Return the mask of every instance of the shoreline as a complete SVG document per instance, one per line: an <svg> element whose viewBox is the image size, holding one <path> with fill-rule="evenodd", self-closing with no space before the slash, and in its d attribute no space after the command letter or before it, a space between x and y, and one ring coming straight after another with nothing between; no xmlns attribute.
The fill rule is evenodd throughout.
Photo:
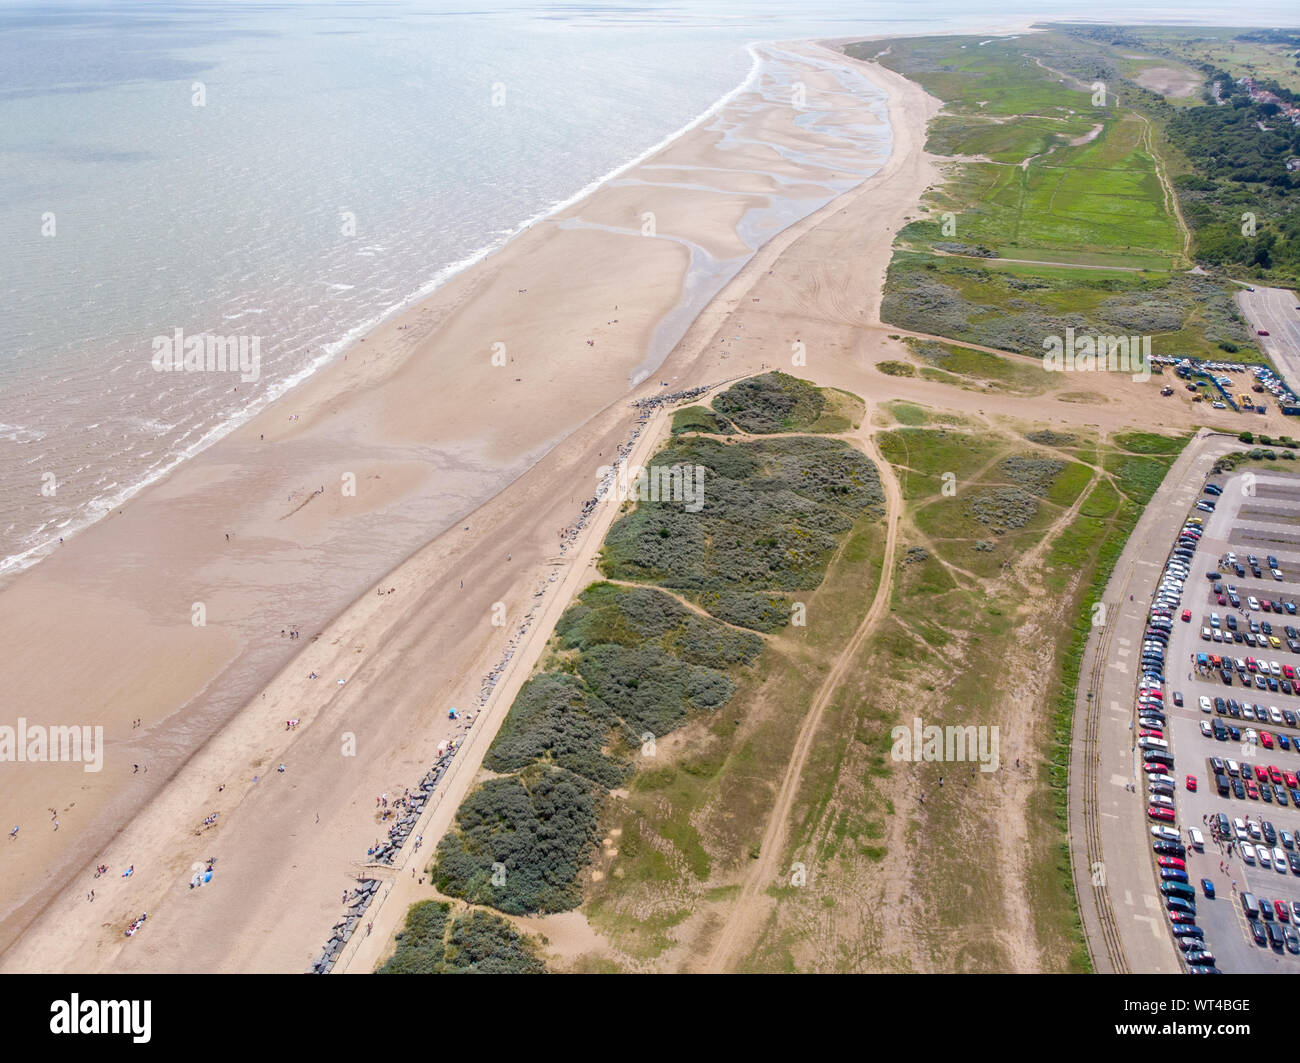
<svg viewBox="0 0 1300 1063"><path fill-rule="evenodd" d="M269 389L268 393L225 422L211 427L200 440L172 458L167 465L125 488L110 499L92 498L82 508L99 508L105 511L96 516L81 511L56 530L71 530L0 559L0 593L14 577L36 565L56 551L65 540L95 525L155 484L163 482L172 472L236 431L333 364L368 335L416 307L459 276L502 251L524 233L574 207L629 170L634 169L719 112L736 97L749 90L763 68L756 47L777 42L753 41L745 46L751 57L751 67L745 78L690 121L629 160L584 185L577 192L530 215L499 238L442 267L409 294L379 310L332 341L321 345L322 353Z"/></svg>
<svg viewBox="0 0 1300 1063"><path fill-rule="evenodd" d="M409 736L437 743L423 688L453 691L451 704L469 703L497 641L462 628L436 634L443 659L404 688L405 704L367 711L352 691L372 677L373 656L402 669L403 620L461 570L476 592L472 614L482 618L498 600L519 616L531 591L502 571L500 549L517 540L542 562L556 551L545 524L563 528L594 481L595 460L620 439L629 398L657 392L626 384L661 317L681 300L687 264L678 246L638 240L634 287L609 280L627 257L628 237L541 225L357 342L343 357L135 499L126 513L100 522L12 584L0 604L0 624L34 671L19 682L30 719L66 704L90 705L109 736L106 772L92 780L53 764L0 801L25 834L3 872L9 904L0 927L1 967L114 968L123 938L111 932L134 906L150 912L198 856L175 863L164 854L195 843L224 853L214 885L228 881L227 844L247 832L248 850L273 860L276 841L241 813L246 802L276 820L290 794L262 798L279 779L260 775L286 746L275 734L306 696L315 717L363 720L375 749L364 771L384 777L402 762L409 782L428 768ZM711 193L669 186L644 193L674 227L698 215L701 197L737 201L711 152L722 136L700 127L654 156L680 169L702 165L715 176ZM559 338L543 350L528 349L527 373L543 380L518 398L475 364L449 368L426 353L435 346L483 349L492 335L533 337L550 329ZM414 567L426 577L402 583L397 601L376 593L374 553L355 548L399 523L412 545L383 566L385 584ZM766 172L808 181L808 166L770 149L761 136L726 160L742 173ZM75 875L101 861L112 868L93 922ZM548 289L546 262L572 262L576 253L598 280ZM516 512L490 550L460 530L513 507ZM322 758L329 742L306 717L292 739L296 772L304 749ZM587 332L615 353L582 365L565 352ZM364 503L344 503L323 489L343 468L352 474ZM517 310L516 277L541 277L542 305ZM65 830L29 843L50 801ZM626 331L589 320L599 304L619 309ZM194 823L213 810L221 812L217 828L198 831L201 843L182 842ZM362 817L341 807L326 812L354 839ZM345 681L332 692L304 686L306 669ZM221 629L189 625L195 602L204 603ZM312 600L322 618L307 625L284 613ZM274 642L274 630L301 624L301 645ZM106 890L118 865L128 862L138 875ZM240 949L230 941L212 967L227 969ZM717 301L684 327L681 351ZM139 576L126 600L114 584L126 572ZM335 579L313 597L300 584L321 580L323 571ZM346 867L366 845L353 841L341 863ZM107 778L140 761L146 773ZM133 940L131 967L150 953ZM90 647L70 664L65 645ZM594 210L594 195L571 210L580 215ZM810 69L813 88L836 91ZM345 657L337 647L349 636L358 642ZM192 969L157 956L160 969ZM235 530L229 554L222 539L225 525ZM614 302L630 289L641 305ZM760 109L775 123L781 107ZM276 447L275 468L262 456ZM152 767L155 783L139 785Z"/></svg>

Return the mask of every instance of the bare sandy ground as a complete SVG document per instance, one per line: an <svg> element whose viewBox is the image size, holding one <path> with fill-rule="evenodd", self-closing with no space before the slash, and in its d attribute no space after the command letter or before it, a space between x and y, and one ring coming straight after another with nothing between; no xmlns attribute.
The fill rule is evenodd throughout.
<svg viewBox="0 0 1300 1063"><path fill-rule="evenodd" d="M746 289L735 282L692 325L666 365L635 389L657 345L666 354L677 338L662 322L690 322L713 282L742 267L742 252L880 166L881 101L854 95L843 57L808 46L773 63L761 86L645 162L366 337L340 361L9 585L0 599L0 635L10 650L10 715L36 723L103 725L107 749L102 772L86 773L79 764L3 764L0 819L21 831L0 849L0 970L303 971L321 946L379 825L375 798L416 785L442 739L463 732L446 708L469 708L532 609L550 616L566 571L582 551L557 559L560 534L595 490L598 472L636 423L626 398L740 373L752 364L742 341L715 335ZM834 116L834 131L809 132L785 95L792 79L803 84L809 107ZM190 891L193 865L216 856L214 881ZM750 284L775 256L765 251L745 269ZM150 919L133 939L122 930L143 911ZM506 626L491 624L495 604L505 605Z"/></svg>

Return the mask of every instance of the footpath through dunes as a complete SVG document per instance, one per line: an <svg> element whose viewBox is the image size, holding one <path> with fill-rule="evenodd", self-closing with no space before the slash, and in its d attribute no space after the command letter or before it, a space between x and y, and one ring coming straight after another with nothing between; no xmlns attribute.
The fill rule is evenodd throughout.
<svg viewBox="0 0 1300 1063"><path fill-rule="evenodd" d="M889 148L878 77L860 81L857 66L825 50L793 45L767 52L756 86L664 149L365 338L342 360L9 585L0 600L0 633L16 659L12 691L31 719L62 719L70 704L84 707L76 723L105 726L106 766L97 776L63 764L40 765L0 788L0 816L23 827L0 871L0 965L7 969L305 970L376 835L375 796L410 786L424 774L440 741L465 733L445 718L448 705L472 705L540 585L548 585L558 543L635 421L629 383L688 330L663 372L682 388L751 372L748 352L697 361L714 332L688 327L699 293L749 268L716 304L734 304L777 250L746 265L736 249L764 244L873 172ZM213 883L189 893L190 865L218 856ZM145 910L147 927L128 941L121 930ZM806 87L807 110L791 107L791 83ZM490 622L499 601L513 625L504 630ZM355 757L342 754L342 735L356 736ZM205 605L206 625L192 624L195 602ZM61 829L42 830L54 806Z"/></svg>
<svg viewBox="0 0 1300 1063"><path fill-rule="evenodd" d="M903 502L897 479L888 463L883 460L871 437L869 415L854 437L873 462L879 474L884 493L886 527L879 579L871 605L846 646L837 655L813 699L796 738L794 751L783 773L759 848L759 857L746 872L739 896L732 905L703 968L711 974L728 970L742 945L753 939L769 914L758 902L761 893L779 878L779 865L785 854L790 817L803 771L826 707L854 659L889 607Z"/></svg>
<svg viewBox="0 0 1300 1063"><path fill-rule="evenodd" d="M842 394L824 392L785 374L769 373L734 385L713 399L723 436L699 435L679 416L676 437L654 457L652 468L703 467L703 505L641 493L606 536L600 569L614 580L590 586L560 620L552 650L511 709L483 763L493 772L458 809L455 828L440 841L431 879L442 893L514 914L562 911L581 901L581 878L595 884L636 864L636 829L623 830L627 788L661 772L659 751L726 744L749 724L738 719L770 647L755 634L824 626L821 588L827 568L873 584L884 495L876 468L848 441L862 423L863 406ZM428 965L403 942L389 969L418 970ZM707 620L676 603L674 593L708 605ZM673 840L700 855L689 826ZM598 823L607 838L587 871ZM848 429L849 435L810 435L823 425Z"/></svg>

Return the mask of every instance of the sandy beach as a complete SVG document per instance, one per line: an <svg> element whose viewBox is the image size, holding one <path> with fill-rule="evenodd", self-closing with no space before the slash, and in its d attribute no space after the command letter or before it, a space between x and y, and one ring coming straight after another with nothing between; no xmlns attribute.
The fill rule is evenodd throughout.
<svg viewBox="0 0 1300 1063"><path fill-rule="evenodd" d="M0 597L0 632L12 648L11 715L42 724L104 727L104 770L86 773L77 763L5 764L0 818L20 828L0 860L0 970L305 971L340 912L339 896L361 870L367 847L384 834L374 803L417 782L443 739L463 732L447 707L470 707L531 609L550 617L579 579L555 578L589 556L595 527L561 559L560 537L595 491L599 469L637 427L629 399L734 377L773 360L772 323L799 304L800 291L756 290L783 248L836 210L836 195L871 199L871 226L894 224L929 178L918 152L927 105L920 91L882 70L868 76L890 95L891 155L882 95L851 91L861 66L812 44L769 50L761 84L660 152L374 331L320 374L8 585ZM889 240L861 230L859 249L883 272ZM509 702L503 695L487 706L477 756ZM213 882L191 892L192 866L216 856ZM768 304L752 322L727 319L750 299ZM807 111L825 111L837 132L810 130ZM127 940L123 928L147 910L146 930ZM806 111L789 105L793 83L804 86ZM780 347L794 341L788 319L780 325ZM506 625L492 625L495 603L504 604ZM748 262L749 246L780 233ZM527 676L522 653L513 678Z"/></svg>

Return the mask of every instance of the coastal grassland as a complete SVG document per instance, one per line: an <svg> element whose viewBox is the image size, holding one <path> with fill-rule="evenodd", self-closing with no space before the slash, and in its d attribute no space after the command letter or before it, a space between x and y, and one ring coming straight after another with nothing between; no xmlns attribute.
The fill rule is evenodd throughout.
<svg viewBox="0 0 1300 1063"><path fill-rule="evenodd" d="M822 388L779 371L775 371L741 380L717 396L712 403L713 415L729 419L743 432L753 434L795 433L843 433L860 426L866 406L859 397L838 389Z"/></svg>
<svg viewBox="0 0 1300 1063"><path fill-rule="evenodd" d="M1082 79L1067 72L1078 65L1078 43L1060 34L1048 33L1012 39L924 38L896 42L881 62L922 85L945 102L944 112L930 124L928 149L958 159L947 182L930 202L931 216L911 223L899 235L899 246L926 251L978 247L976 254L1127 267L1168 269L1182 264L1183 232L1169 208L1152 146L1149 121L1110 95L1098 106L1091 74Z"/></svg>
<svg viewBox="0 0 1300 1063"><path fill-rule="evenodd" d="M500 974L542 974L546 968L539 956L537 942L519 934L510 922L494 914L480 911L464 911L452 917L450 903L425 900L414 905L408 911L404 928L397 936L396 952L375 972L381 974L442 974L465 973Z"/></svg>
<svg viewBox="0 0 1300 1063"><path fill-rule="evenodd" d="M822 583L828 568L850 574L852 596L873 585L878 570L883 493L876 467L852 445L826 436L786 434L792 424L823 432L854 424L866 409L859 399L770 373L685 412L679 431L653 459L656 467L703 467L703 490L698 496L641 498L616 521L606 538L600 566L609 580L589 585L561 617L540 668L519 693L483 761L488 776L466 796L438 847L431 877L439 892L514 915L569 910L581 902L584 880L594 887L608 876L601 864L618 858L616 878L629 881L708 880L717 849L694 818L619 817L619 808L655 810L663 786L704 785L724 765L720 747L751 714L732 707L737 695L779 672L790 689L806 689L807 675L784 654L764 653L763 633L788 627L782 641L795 648L807 642L808 618L830 602L819 631L849 633L856 622ZM727 800L758 808L767 781L752 774L760 758L779 758L780 740L768 741L761 712L736 756L741 778L728 780ZM671 908L631 919L618 944L627 956L640 956L685 913ZM718 439L711 432L718 407L726 407L726 422L782 435ZM716 821L726 831L746 829L734 803ZM615 913L607 926L616 931L622 915Z"/></svg>
<svg viewBox="0 0 1300 1063"><path fill-rule="evenodd" d="M1040 34L989 41L966 37L897 40L880 62L919 82L945 102L944 111L930 123L928 148L953 159L944 184L925 198L928 214L899 233L897 248L942 254L1058 262L1099 267L1178 271L1195 262L1233 276L1290 286L1300 280L1300 212L1295 209L1300 173L1287 168L1300 153L1300 131L1277 107L1300 102L1300 33L1290 30L1216 30L1059 24Z"/></svg>
<svg viewBox="0 0 1300 1063"><path fill-rule="evenodd" d="M1196 262L1236 277L1292 287L1300 281L1300 217L1294 192L1300 187L1300 173L1288 167L1300 153L1300 130L1278 108L1300 103L1300 32L1289 30L1182 29L1074 25L1058 28L1085 55L1097 56L1099 75L1110 79L1117 92L1150 122L1153 143L1176 192L1182 217L1192 232ZM1243 225L1243 213L1253 219L1248 231Z"/></svg>
<svg viewBox="0 0 1300 1063"><path fill-rule="evenodd" d="M743 970L1083 971L1089 967L1072 892L1064 813L1070 715L1079 649L1075 637L1148 495L1151 477L1124 459L1170 464L1184 440L1126 439L1137 451L1075 431L1034 428L1018 434L903 427L881 434L878 443L905 489L903 536L889 616L861 650L827 714L803 775L784 867L803 866L805 883L772 888L775 907ZM891 759L894 726L911 729L915 717L928 726L1000 726L1001 746L997 771L985 772L975 763L914 763ZM1024 520L1000 535L980 523L975 498L1008 488L1017 489ZM952 472L957 491L943 495L944 472Z"/></svg>
<svg viewBox="0 0 1300 1063"><path fill-rule="evenodd" d="M912 403L900 400L881 402L878 408L885 416L883 423L893 423L917 426L928 424L954 426L970 426L970 419L959 414L929 409Z"/></svg>
<svg viewBox="0 0 1300 1063"><path fill-rule="evenodd" d="M645 966L674 969L697 954L698 943L736 895L735 877L758 855L776 784L788 766L798 729L809 709L809 699L828 666L852 635L878 586L883 544L878 513L870 510L858 518L831 559L820 585L797 596L806 611L806 623L787 626L769 638L753 667L745 671L735 697L724 711L693 721L660 747L655 760L638 771L608 806L603 831L615 844L603 852L587 889L584 910L593 924L622 952ZM864 838L876 829L863 825Z"/></svg>
<svg viewBox="0 0 1300 1063"><path fill-rule="evenodd" d="M734 434L736 430L731 423L707 407L696 405L679 410L674 413L671 428L672 436L689 432L726 435Z"/></svg>
<svg viewBox="0 0 1300 1063"><path fill-rule="evenodd" d="M1151 335L1152 355L1223 358L1223 343L1235 347L1234 360L1267 364L1231 298L1232 288L1225 282L1207 276L1087 271L1056 267L956 259L910 252L896 252L891 262L881 312L883 320L900 327L1039 358L1043 355L1046 336L1063 337L1070 326L1080 335Z"/></svg>
<svg viewBox="0 0 1300 1063"><path fill-rule="evenodd" d="M668 734L693 713L715 711L728 704L737 686L732 676L758 655L761 639L693 612L660 590L597 584L590 586L559 620L553 647L554 667L531 678L519 694L483 762L487 770L502 773L469 793L457 811L455 825L439 842L433 878L440 892L512 914L561 911L575 907L581 899L580 874L595 849L600 808L609 791L624 781L637 746Z"/></svg>
<svg viewBox="0 0 1300 1063"><path fill-rule="evenodd" d="M1300 66L1295 58L1300 46L1300 36L1294 30L1282 32L1243 30L1221 27L1181 27L1133 26L1129 27L1107 27L1115 33L1123 32L1124 47L1144 49L1158 59L1175 61L1188 71L1203 72L1204 66L1225 70L1235 78L1248 76L1258 79L1276 81L1292 91L1300 92ZM1152 60L1133 60L1137 69L1144 69L1152 65Z"/></svg>
<svg viewBox="0 0 1300 1063"><path fill-rule="evenodd" d="M984 390L1022 395L1041 394L1059 385L1059 378L1034 365L971 348L908 337L905 341L911 349L924 362L919 374L925 379L975 390Z"/></svg>

